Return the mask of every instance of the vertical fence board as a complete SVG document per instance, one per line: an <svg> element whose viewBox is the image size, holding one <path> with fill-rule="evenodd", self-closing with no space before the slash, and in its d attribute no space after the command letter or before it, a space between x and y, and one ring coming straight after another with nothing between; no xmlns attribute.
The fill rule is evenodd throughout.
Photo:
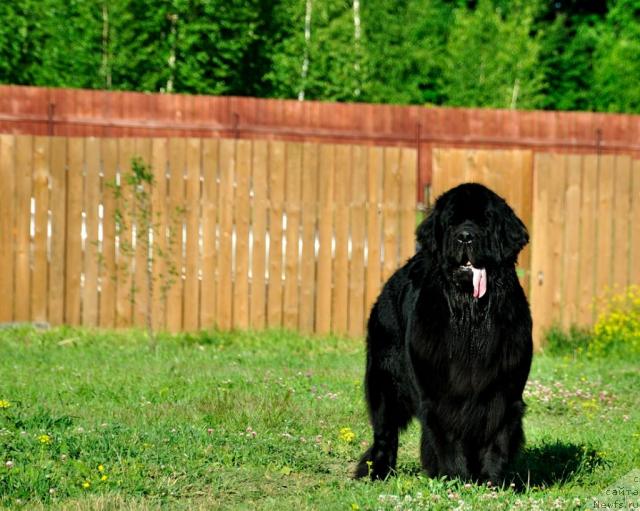
<svg viewBox="0 0 640 511"><path fill-rule="evenodd" d="M299 243L301 211L301 183L302 161L302 145L298 143L288 143L286 147L285 203L286 221L286 241L284 295L283 316L283 327L292 330L298 328L299 300Z"/></svg>
<svg viewBox="0 0 640 511"><path fill-rule="evenodd" d="M534 319L533 326L533 337L534 343L538 348L541 344L542 335L552 322L551 297L552 287L548 284L551 246L548 227L549 221L549 209L551 205L551 198L547 184L550 180L554 169L551 154L543 153L536 155L534 173L534 200L537 206L534 210L532 220L532 245L531 258L532 282L530 302L532 315Z"/></svg>
<svg viewBox="0 0 640 511"><path fill-rule="evenodd" d="M65 257L67 214L66 212L67 194L66 178L67 172L67 138L51 138L51 145L51 230L49 272L49 322L53 325L60 325L64 322L65 270Z"/></svg>
<svg viewBox="0 0 640 511"><path fill-rule="evenodd" d="M632 199L631 224L630 257L630 274L629 278L631 284L640 285L640 228L637 227L640 226L640 160L634 158L632 166L632 191L631 195Z"/></svg>
<svg viewBox="0 0 640 511"><path fill-rule="evenodd" d="M135 300L133 304L133 323L137 326L145 326L147 323L147 315L150 313L148 307L150 303L149 288L148 262L149 255L147 251L152 243L148 230L144 228L146 223L149 228L150 220L144 221L144 212L137 212L136 239L135 255L134 292ZM135 140L134 157L139 159L140 163L145 166L151 166L151 139L147 138L139 138ZM143 185L148 193L150 191L148 185Z"/></svg>
<svg viewBox="0 0 640 511"><path fill-rule="evenodd" d="M11 135L1 134L0 139L0 181L2 185L0 189L0 268L3 268L0 272L0 322L9 322L13 320L13 315L15 298L14 289L14 242L16 177L14 164L15 160L15 138Z"/></svg>
<svg viewBox="0 0 640 511"><path fill-rule="evenodd" d="M593 321L596 248L596 218L598 166L598 157L593 155L582 156L582 177L580 215L580 239L579 258L577 272L579 276L578 307L578 322L584 325L589 324Z"/></svg>
<svg viewBox="0 0 640 511"><path fill-rule="evenodd" d="M376 299L380 290L382 275L381 266L382 256L381 249L382 207L381 203L382 193L382 180L384 165L383 150L379 147L368 148L367 175L367 229L366 234L367 240L366 244L367 250L366 277L365 304L365 316L368 314Z"/></svg>
<svg viewBox="0 0 640 511"><path fill-rule="evenodd" d="M415 242L414 233L416 226L416 214L415 199L417 192L416 188L417 182L416 174L417 162L417 151L408 149L402 149L400 155L400 263L402 264L410 258L415 252Z"/></svg>
<svg viewBox="0 0 640 511"><path fill-rule="evenodd" d="M617 155L615 163L614 192L613 217L613 240L612 245L615 249L615 261L612 266L612 285L615 292L619 293L623 291L629 283L628 279L629 275L631 240L630 208L631 198L631 168L632 162L630 156ZM635 229L640 229L636 224Z"/></svg>
<svg viewBox="0 0 640 511"><path fill-rule="evenodd" d="M282 327L282 309L283 305L282 288L282 259L283 253L282 248L283 230L282 226L283 220L285 173L285 146L283 142L278 141L270 143L269 166L269 196L270 202L269 225L269 275L267 309L267 327Z"/></svg>
<svg viewBox="0 0 640 511"><path fill-rule="evenodd" d="M154 228L152 279L152 302L151 306L152 326L155 330L162 330L166 328L166 296L165 287L170 278L168 271L167 258L169 254L167 250L167 240L166 233L168 225L167 199L167 180L166 176L167 166L167 141L163 138L153 138L151 142L151 157L150 161L154 184L151 197L152 219Z"/></svg>
<svg viewBox="0 0 640 511"><path fill-rule="evenodd" d="M33 263L31 297L31 319L35 321L46 322L48 318L47 310L48 276L48 251L47 247L48 231L49 191L50 159L48 137L36 136L34 140L33 181L33 196L35 204L35 210L33 220L34 233L33 246Z"/></svg>
<svg viewBox="0 0 640 511"><path fill-rule="evenodd" d="M235 202L236 250L235 280L234 285L233 324L234 328L245 329L249 326L249 281L250 247L249 231L251 218L250 201L251 170L252 162L252 143L247 140L238 140L236 147L237 158L236 165L236 197Z"/></svg>
<svg viewBox="0 0 640 511"><path fill-rule="evenodd" d="M176 332L181 330L183 326L183 292L184 288L183 271L184 258L183 249L184 203L184 176L186 161L186 139L171 138L169 142L169 215L171 226L168 239L168 249L178 274L167 292L167 316L166 320L167 328L170 332Z"/></svg>
<svg viewBox="0 0 640 511"><path fill-rule="evenodd" d="M219 277L217 291L217 325L224 330L232 327L233 275L233 241L232 236L233 222L234 185L236 160L235 147L235 140L220 140L220 187L219 200L220 222L220 246L218 262Z"/></svg>
<svg viewBox="0 0 640 511"><path fill-rule="evenodd" d="M600 162L598 180L598 213L596 218L597 232L596 287L596 297L610 291L612 272L613 255L612 251L613 229L613 212L614 190L615 168L615 157L612 155L605 155L600 157Z"/></svg>
<svg viewBox="0 0 640 511"><path fill-rule="evenodd" d="M432 151L432 177L429 192L430 197L429 198L431 204L434 204L436 200L442 192L443 186L443 177L446 172L445 166L447 165L449 160L445 156L445 150L441 148L434 148Z"/></svg>
<svg viewBox="0 0 640 511"><path fill-rule="evenodd" d="M99 311L98 290L99 242L98 231L100 195L100 140L93 137L86 139L85 147L86 173L83 197L83 207L85 214L85 226L86 238L84 242L84 282L82 300L82 324L86 326L97 326Z"/></svg>
<svg viewBox="0 0 640 511"><path fill-rule="evenodd" d="M520 182L516 206L520 203L520 209L516 211L528 230L531 229L533 209L533 151L517 151L517 162L513 165L520 170L516 182ZM527 295L530 295L530 287L532 283L531 274L531 240L520 254L518 260L518 268L520 270L520 281Z"/></svg>
<svg viewBox="0 0 640 511"><path fill-rule="evenodd" d="M558 321L564 309L564 304L562 300L562 292L563 278L562 271L563 227L565 216L565 193L567 169L567 162L565 156L554 154L552 160L552 169L548 184L550 191L549 216L549 250L550 261L545 278L547 282L547 286L551 288L551 313L549 317L553 323Z"/></svg>
<svg viewBox="0 0 640 511"><path fill-rule="evenodd" d="M186 222L184 301L184 329L188 331L195 331L200 327L199 314L200 309L199 260L199 220L201 215L200 208L201 146L200 139L188 138L186 149L186 198L185 207L186 213L185 224Z"/></svg>
<svg viewBox="0 0 640 511"><path fill-rule="evenodd" d="M16 321L30 321L30 292L31 284L30 261L30 250L31 238L30 234L31 212L32 180L33 136L16 138L16 156L15 160L16 180L15 184L16 194L16 214L15 227L16 231L15 260L15 307L14 317Z"/></svg>
<svg viewBox="0 0 640 511"><path fill-rule="evenodd" d="M485 154L473 150L443 149L434 150L434 165L432 182L431 199L432 203L442 194L451 188L464 181L467 173L471 179L487 182L490 178L489 172L491 168L484 163Z"/></svg>
<svg viewBox="0 0 640 511"><path fill-rule="evenodd" d="M333 211L335 168L335 147L330 145L320 145L319 185L319 217L318 221L319 241L316 288L316 334L326 334L331 330L332 264L333 218Z"/></svg>
<svg viewBox="0 0 640 511"><path fill-rule="evenodd" d="M102 152L103 180L102 186L103 190L103 232L100 280L101 289L100 298L100 308L99 325L104 328L111 328L115 326L116 314L117 280L116 239L115 212L117 207L112 187L116 179L118 162L118 145L116 139L103 139L101 145Z"/></svg>
<svg viewBox="0 0 640 511"><path fill-rule="evenodd" d="M72 325L81 325L81 275L83 255L82 250L82 217L83 195L83 173L85 150L85 140L81 138L70 138L68 142L67 202L65 264L65 323Z"/></svg>
<svg viewBox="0 0 640 511"><path fill-rule="evenodd" d="M396 269L398 265L398 233L400 232L399 225L399 200L400 186L399 182L400 172L399 164L400 156L399 148L385 148L384 152L383 211L383 249L384 253L383 266L383 280L386 281Z"/></svg>
<svg viewBox="0 0 640 511"><path fill-rule="evenodd" d="M301 272L300 304L299 309L299 329L304 333L311 333L314 329L314 300L316 288L316 257L315 253L318 191L318 148L316 144L305 143L303 147L302 164L302 239Z"/></svg>
<svg viewBox="0 0 640 511"><path fill-rule="evenodd" d="M364 324L365 270L364 252L365 244L366 215L365 208L367 185L367 151L365 147L355 146L352 150L352 159L350 192L350 228L352 247L349 270L349 282L348 333L350 337L362 336Z"/></svg>
<svg viewBox="0 0 640 511"><path fill-rule="evenodd" d="M254 329L262 329L266 324L266 283L265 279L266 263L266 231L268 208L267 195L268 163L269 149L267 141L253 141L252 173L252 188L253 192L252 203L252 247L250 325Z"/></svg>
<svg viewBox="0 0 640 511"><path fill-rule="evenodd" d="M201 308L201 326L206 329L215 326L217 319L216 299L217 295L216 269L217 251L217 220L219 215L218 200L218 141L209 139L203 141L203 175L202 222L203 236L202 259Z"/></svg>
<svg viewBox="0 0 640 511"><path fill-rule="evenodd" d="M432 177L430 189L430 201L432 205L437 199L447 188L447 180L449 172L450 160L446 149L442 148L434 148L432 151L433 156L432 171Z"/></svg>
<svg viewBox="0 0 640 511"><path fill-rule="evenodd" d="M135 139L119 139L118 144L118 169L122 195L122 199L118 205L122 220L119 231L118 240L117 262L116 321L116 327L128 327L132 325L133 315L133 304L137 298L133 285L134 257L133 248L133 219L130 210L133 199L133 195L126 181L126 177L131 171L131 162L135 154Z"/></svg>
<svg viewBox="0 0 640 511"><path fill-rule="evenodd" d="M582 163L582 157L578 155L567 155L567 174L564 203L564 242L562 260L563 284L562 301L564 306L562 318L562 324L565 329L577 321L578 306L579 281L577 270L579 263L580 224L581 220L580 215Z"/></svg>
<svg viewBox="0 0 640 511"><path fill-rule="evenodd" d="M332 304L332 332L340 334L346 334L348 330L348 281L349 255L348 251L349 235L349 209L350 181L352 171L351 164L351 146L337 145L335 156L334 231L335 235L333 299Z"/></svg>

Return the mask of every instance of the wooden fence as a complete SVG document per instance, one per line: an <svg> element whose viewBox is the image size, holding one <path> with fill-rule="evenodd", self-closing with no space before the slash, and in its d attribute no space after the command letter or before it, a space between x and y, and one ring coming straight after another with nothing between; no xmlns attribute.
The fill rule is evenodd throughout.
<svg viewBox="0 0 640 511"><path fill-rule="evenodd" d="M525 149L550 152L591 152L640 155L640 116L586 112L564 112L453 108L265 99L245 97L212 96L67 89L0 85L0 132L37 135L120 137L218 137L264 139L409 147L417 150L418 200L423 201L423 191L431 182L433 149L444 147L499 149Z"/></svg>
<svg viewBox="0 0 640 511"><path fill-rule="evenodd" d="M70 138L0 134L0 321L46 321L53 324L117 327L144 324L148 304L156 327L176 331L213 327L242 328L284 327L308 332L362 335L367 312L385 279L413 252L416 215L416 150L407 148L205 138ZM116 202L108 183L123 179L135 155L151 165L156 181L152 196L154 217L160 226L153 244L171 255L180 276L163 298L158 278L166 272L169 260L158 257L153 266L153 291L149 303L145 254L138 245L131 260L122 249L124 241L133 239L133 225L118 234L115 220ZM174 218L180 223L172 243L166 234ZM116 271L124 262L134 272Z"/></svg>
<svg viewBox="0 0 640 511"><path fill-rule="evenodd" d="M640 282L640 161L627 155L565 154L522 150L504 151L440 149L434 151L434 167L432 197L461 182L472 181L484 183L506 198L529 228L532 243L522 253L519 261L522 283L528 289L534 323L534 338L539 345L544 331L551 326L590 325L595 318L597 301L612 292Z"/></svg>
<svg viewBox="0 0 640 511"><path fill-rule="evenodd" d="M156 246L170 253L180 276L163 299L158 278L166 272L168 261L158 257L153 267L154 283L150 306L156 328L177 331L211 327L242 328L284 327L308 332L362 335L368 310L385 279L414 252L416 151L408 148L205 138L72 138L0 134L0 321L45 321L54 324L118 327L145 324L148 301L144 253L138 248L130 261L120 248L133 235L131 229L119 235L116 231L114 195L106 183L123 177L135 155L150 163L157 181L153 193L153 210L163 234L171 224L172 213L180 209L176 240L169 246L166 236L157 236ZM596 301L610 291L640 282L640 160L625 155L536 153L529 150L492 150L435 148L430 199L465 180L485 183L507 199L530 229L531 243L520 256L520 277L531 301L536 343L549 325L591 325ZM134 272L116 271L123 264L130 264Z"/></svg>

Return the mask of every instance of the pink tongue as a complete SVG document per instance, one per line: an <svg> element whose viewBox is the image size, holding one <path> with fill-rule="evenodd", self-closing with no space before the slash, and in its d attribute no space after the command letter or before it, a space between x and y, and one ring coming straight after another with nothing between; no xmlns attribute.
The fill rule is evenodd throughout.
<svg viewBox="0 0 640 511"><path fill-rule="evenodd" d="M472 266L473 278L473 282L474 292L473 294L474 298L481 298L486 292L487 279L486 272L485 268L479 269Z"/></svg>

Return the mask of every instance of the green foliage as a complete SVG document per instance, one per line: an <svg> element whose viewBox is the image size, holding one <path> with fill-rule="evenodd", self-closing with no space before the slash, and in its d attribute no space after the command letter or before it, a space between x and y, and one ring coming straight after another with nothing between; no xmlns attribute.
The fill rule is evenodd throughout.
<svg viewBox="0 0 640 511"><path fill-rule="evenodd" d="M0 3L0 83L270 97L369 102L477 107L572 109L640 113L640 89L635 85L640 74L640 0L617 0L609 2L479 0L472 2L437 0L372 0L359 2L359 12L354 11L355 2L343 0L308 1L298 0L97 0L14 0ZM308 4L311 8L309 41L305 36L305 15ZM356 32L356 13L360 21Z"/></svg>
<svg viewBox="0 0 640 511"><path fill-rule="evenodd" d="M96 88L103 85L100 76L101 11L99 5L85 1L62 2L55 0L16 0L0 3L0 17L3 21L0 28L0 82L37 85L54 85L66 87L77 87Z"/></svg>
<svg viewBox="0 0 640 511"><path fill-rule="evenodd" d="M118 261L116 272L131 280L132 284L128 295L133 304L138 293L145 293L147 306L146 315L146 328L152 347L155 347L156 339L154 328L152 301L155 287L159 291L161 300L165 299L168 292L180 276L173 254L176 241L182 227L184 211L181 207L169 212L168 224L164 227L160 222L160 213L153 210L152 196L155 180L151 167L138 157L134 157L131 162L131 170L120 176L120 180L107 183L113 194L116 206L113 214L118 242ZM146 274L147 289L137 289L133 277L137 273ZM143 268L135 267L141 260L145 264ZM162 261L162 269L155 263ZM115 279L118 275L110 275Z"/></svg>
<svg viewBox="0 0 640 511"><path fill-rule="evenodd" d="M273 67L266 77L272 86L274 97L297 97L303 90L305 99L348 100L358 99L359 90L363 81L362 54L354 39L353 15L349 4L341 0L331 0L322 2L312 2L311 21L311 33L308 49L305 37L306 2L283 2L275 14L285 27L281 35L282 39L274 48ZM308 58L308 71L305 78L302 71L306 51Z"/></svg>
<svg viewBox="0 0 640 511"><path fill-rule="evenodd" d="M573 354L578 355L586 352L594 334L589 329L573 326L567 331L555 325L546 333L544 351L556 355L562 355Z"/></svg>
<svg viewBox="0 0 640 511"><path fill-rule="evenodd" d="M490 0L480 0L472 12L462 6L455 11L453 24L446 48L446 63L443 71L442 86L448 104L456 106L474 105L499 108L534 108L540 105L544 74L539 61L540 45L539 38L532 35L537 8L537 2L513 2L509 10L504 12Z"/></svg>
<svg viewBox="0 0 640 511"><path fill-rule="evenodd" d="M442 104L445 100L441 79L443 68L446 64L446 43L450 30L450 19L454 13L452 3L439 0L432 0L417 2L399 2L388 0L363 1L363 11L367 81L364 87L363 99L370 102L387 103Z"/></svg>
<svg viewBox="0 0 640 511"><path fill-rule="evenodd" d="M623 292L613 295L605 304L597 319L594 328L593 339L589 346L588 353L594 356L601 356L607 354L614 354L637 358L640 354L640 286L631 286Z"/></svg>
<svg viewBox="0 0 640 511"><path fill-rule="evenodd" d="M264 33L260 28L269 12L268 4L260 0L235 1L175 0L160 2L153 8L144 0L121 0L108 2L111 8L110 16L111 22L110 36L113 82L115 88L151 91L162 90L195 93L224 94L248 94L251 90L245 90L264 66L262 57L256 53L261 44Z"/></svg>
<svg viewBox="0 0 640 511"><path fill-rule="evenodd" d="M618 0L613 2L605 20L600 29L594 55L594 83L592 89L592 102L597 110L616 112L640 112L640 88L638 82L640 75L640 0Z"/></svg>
<svg viewBox="0 0 640 511"><path fill-rule="evenodd" d="M542 106L547 109L568 110L593 110L590 94L593 81L593 55L598 39L597 26L600 19L597 15L591 14L570 15L566 13L559 13L556 17L540 25L540 58L545 75L542 93Z"/></svg>
<svg viewBox="0 0 640 511"><path fill-rule="evenodd" d="M613 294L606 298L602 299L598 305L599 313L595 324L592 329L573 326L567 331L557 326L552 327L546 334L545 352L556 355L571 355L576 356L585 355L590 358L599 358L610 355L635 358L640 357L640 286L632 285L622 292Z"/></svg>

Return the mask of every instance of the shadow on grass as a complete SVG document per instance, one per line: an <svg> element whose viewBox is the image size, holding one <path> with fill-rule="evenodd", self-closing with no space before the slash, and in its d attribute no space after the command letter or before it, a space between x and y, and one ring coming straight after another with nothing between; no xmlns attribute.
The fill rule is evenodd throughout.
<svg viewBox="0 0 640 511"><path fill-rule="evenodd" d="M523 492L530 488L547 488L553 485L560 485L568 483L589 475L597 468L608 463L593 446L568 442L555 441L527 447L520 454L505 477L503 484L506 488L514 482L516 492ZM398 473L415 476L425 473L418 462L408 461L398 466Z"/></svg>
<svg viewBox="0 0 640 511"><path fill-rule="evenodd" d="M558 484L564 484L590 474L597 468L607 463L592 446L567 442L557 441L552 443L546 443L525 448L513 465L511 473L508 477L516 486L516 491L524 491L530 487L537 487L544 488Z"/></svg>

